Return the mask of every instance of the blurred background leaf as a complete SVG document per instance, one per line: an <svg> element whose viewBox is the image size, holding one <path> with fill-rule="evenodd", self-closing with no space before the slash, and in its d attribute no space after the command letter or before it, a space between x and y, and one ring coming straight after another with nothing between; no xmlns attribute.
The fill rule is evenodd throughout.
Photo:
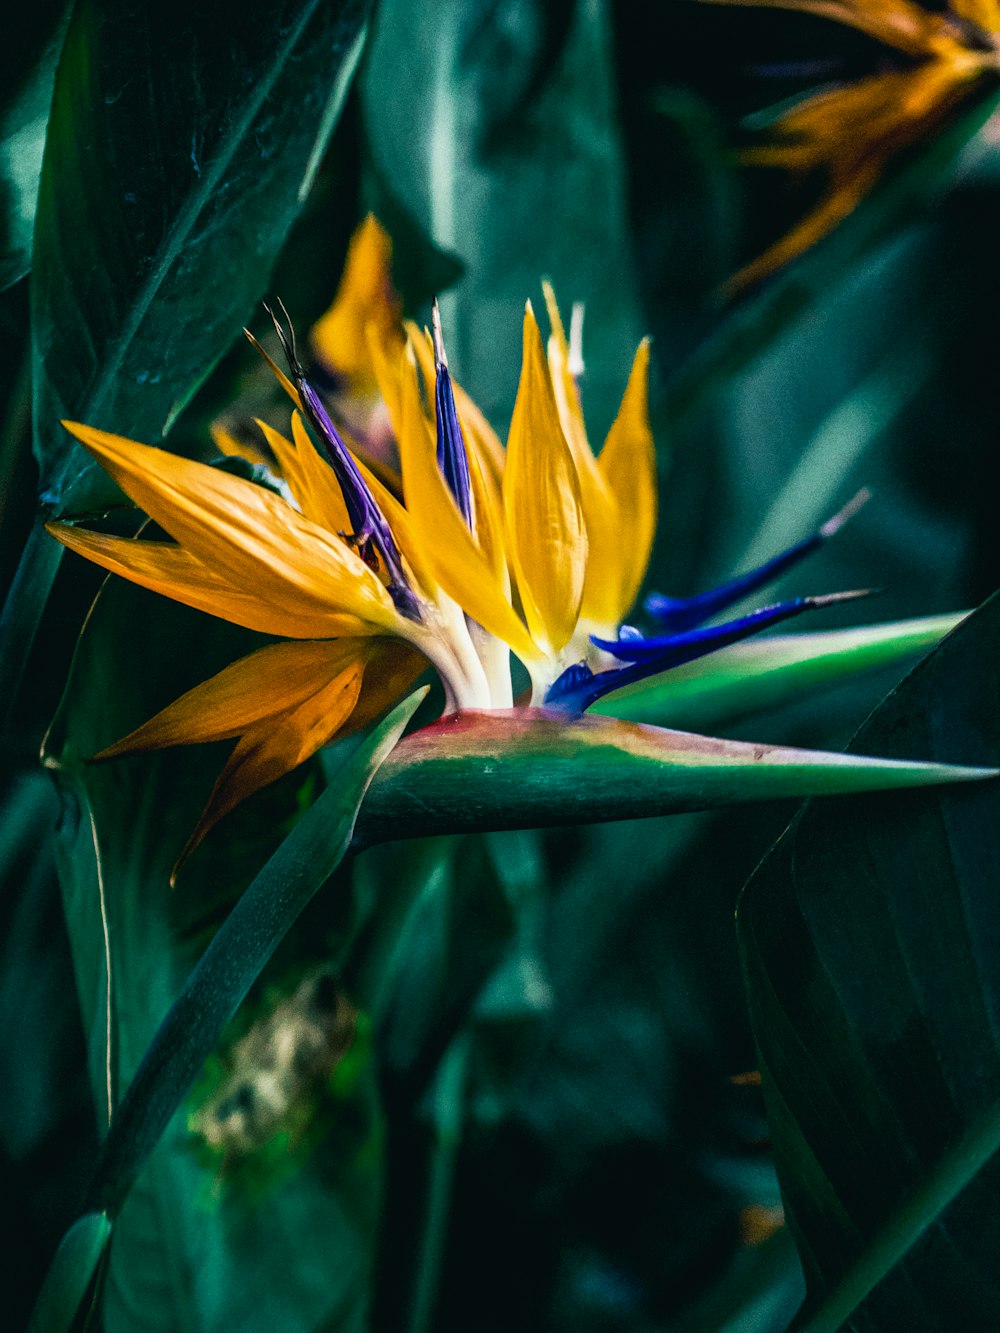
<svg viewBox="0 0 1000 1333"><path fill-rule="evenodd" d="M269 791L263 804L231 827L226 840L205 847L171 892L169 871L207 796L226 746L191 747L122 764L90 765L85 762L105 741L258 641L251 635L112 579L96 602L80 640L65 697L46 742L47 762L57 775L63 808L56 849L88 1045L92 1093L105 1129L109 1100L116 1104L212 933L315 791L315 777L300 771ZM378 1115L369 1076L340 1109L331 1134L308 1160L310 1169L282 1172L259 1193L227 1188L226 1158L208 1159L181 1114L175 1115L116 1222L107 1268L103 1316L107 1328L151 1328L244 1326L261 1318L269 1326L310 1329L326 1318L345 1328L359 1327L368 1298L367 1283L379 1193ZM285 985L309 963L327 963L350 917L350 900L344 881L287 942L252 995L247 1011L260 1014L268 985ZM107 662L113 658L121 675L115 691L106 690Z"/></svg>
<svg viewBox="0 0 1000 1333"><path fill-rule="evenodd" d="M748 990L783 1198L809 1283L808 1328L988 1327L998 1299L994 1268L998 1093L995 839L998 787L994 781L974 792L929 794L807 806L748 885L740 902L739 921ZM947 750L992 763L1000 753L996 672L1000 603L995 597L966 622L883 703L851 744L931 756Z"/></svg>
<svg viewBox="0 0 1000 1333"><path fill-rule="evenodd" d="M587 303L585 404L597 440L610 426L641 331L634 295L631 251L624 208L621 142L615 117L608 10L603 2L503 0L484 5L467 0L447 0L430 8L398 0L382 0L359 85L368 155L367 192L373 208L379 213L384 188L405 208L430 244L461 262L463 276L440 297L449 359L504 438L520 368L520 331L525 299L541 304L540 278L549 276L566 311L577 300Z"/></svg>
<svg viewBox="0 0 1000 1333"><path fill-rule="evenodd" d="M80 0L73 12L56 79L35 219L32 294L34 440L42 505L49 514L102 509L118 500L116 489L58 423L68 417L151 442L163 435L228 346L265 285L332 131L357 57L367 6L362 0L290 0L247 23L243 6L192 0L169 13ZM33 530L5 605L1 676L6 709L10 708L60 557L40 528Z"/></svg>

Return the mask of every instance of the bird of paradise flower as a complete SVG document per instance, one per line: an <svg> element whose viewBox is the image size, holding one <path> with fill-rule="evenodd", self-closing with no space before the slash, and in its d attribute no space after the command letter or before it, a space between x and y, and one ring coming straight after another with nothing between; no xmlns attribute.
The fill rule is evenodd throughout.
<svg viewBox="0 0 1000 1333"><path fill-rule="evenodd" d="M932 11L913 0L703 0L713 4L782 9L822 17L856 29L898 53L902 61L846 86L824 88L780 114L771 127L772 142L748 148L743 157L750 164L780 168L802 174L824 171L828 181L816 205L787 234L734 276L730 283L735 289L753 283L807 250L852 212L875 185L894 156L931 134L957 106L990 79L1000 75L1000 4L995 0L952 0Z"/></svg>
<svg viewBox="0 0 1000 1333"><path fill-rule="evenodd" d="M624 623L642 585L655 534L657 502L656 458L648 413L649 342L639 345L617 416L598 455L589 446L577 383L582 369L581 310L575 310L568 339L551 286L544 286L552 333L546 351L530 302L524 316L522 369L506 450L470 397L451 376L436 306L433 335L394 319L368 322L365 357L352 342L352 364L367 393L376 382L399 446L401 497L349 446L303 366L288 317L273 317L289 373L270 363L294 403L290 438L260 422L284 495L214 467L77 423L64 424L170 540L125 539L63 522L48 525L57 540L106 569L195 609L279 639L220 671L96 756L99 760L186 743L237 740L178 865L221 818L249 795L296 767L333 739L367 726L403 695L430 663L444 686L446 712L512 708L511 652L524 664L531 682L530 702L561 716L579 715L607 694L741 640L784 619L858 594L795 598L708 628L705 624L777 576L837 532L863 495L807 539L731 582L693 598L648 597L645 608L663 632L645 637ZM337 301L357 323L364 315L349 281Z"/></svg>

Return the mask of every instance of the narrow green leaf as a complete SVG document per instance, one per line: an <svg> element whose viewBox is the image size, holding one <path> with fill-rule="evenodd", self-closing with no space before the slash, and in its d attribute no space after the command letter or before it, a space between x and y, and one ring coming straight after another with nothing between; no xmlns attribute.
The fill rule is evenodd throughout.
<svg viewBox="0 0 1000 1333"><path fill-rule="evenodd" d="M1000 1169L1000 972L995 945L998 930L996 834L1000 805L996 782L960 788L807 806L745 888L738 913L746 980L786 1213L805 1268L809 1294L803 1325L813 1331L990 1327L1000 1300L995 1274L995 1198ZM982 764L996 764L1000 755L997 661L1000 644L1000 601L996 596L964 622L872 715L850 748L923 755L931 761L959 751Z"/></svg>
<svg viewBox="0 0 1000 1333"><path fill-rule="evenodd" d="M595 716L570 719L546 710L521 709L457 715L414 733L399 746L374 781L361 810L355 835L359 846L392 839L471 829L523 828L640 817L704 809L746 801L844 793L962 781L993 776L996 770L817 752L721 740Z"/></svg>
<svg viewBox="0 0 1000 1333"><path fill-rule="evenodd" d="M304 816L247 889L212 940L157 1033L116 1112L102 1148L89 1196L92 1205L114 1215L123 1203L141 1167L243 998L307 903L332 874L350 846L358 807L372 777L396 742L426 693L424 688L397 706L348 761L338 783L330 787Z"/></svg>
<svg viewBox="0 0 1000 1333"><path fill-rule="evenodd" d="M89 1212L76 1220L66 1232L51 1264L33 1310L28 1333L69 1333L110 1239L112 1224L103 1212Z"/></svg>
<svg viewBox="0 0 1000 1333"><path fill-rule="evenodd" d="M662 726L714 728L764 709L801 699L814 690L861 673L896 664L935 645L961 622L965 612L887 624L823 632L786 635L738 644L602 700L592 712Z"/></svg>
<svg viewBox="0 0 1000 1333"><path fill-rule="evenodd" d="M83 0L75 8L58 72L39 197L32 296L36 363L36 441L44 503L50 511L97 507L118 495L104 473L58 425L65 415L152 442L163 433L234 337L254 300L264 290L273 261L299 209L321 137L331 132L330 99L343 97L337 77L345 60L353 60L366 6L352 1L286 0L247 21L243 6L187 0L169 9Z"/></svg>

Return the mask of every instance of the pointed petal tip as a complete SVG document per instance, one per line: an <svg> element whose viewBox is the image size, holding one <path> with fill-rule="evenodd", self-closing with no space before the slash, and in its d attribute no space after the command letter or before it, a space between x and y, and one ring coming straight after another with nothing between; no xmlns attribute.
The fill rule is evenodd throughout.
<svg viewBox="0 0 1000 1333"><path fill-rule="evenodd" d="M803 599L805 605L811 609L821 609L829 606L877 597L884 593L884 589L875 587L871 588L849 590L821 595L807 597Z"/></svg>
<svg viewBox="0 0 1000 1333"><path fill-rule="evenodd" d="M439 369L448 367L448 362L444 344L441 316L438 300L435 295L432 305L432 336L436 367Z"/></svg>
<svg viewBox="0 0 1000 1333"><path fill-rule="evenodd" d="M822 525L818 533L824 540L832 537L869 502L872 497L872 490L865 485L848 501L846 505Z"/></svg>
<svg viewBox="0 0 1000 1333"><path fill-rule="evenodd" d="M924 786L984 781L1000 777L1000 768L963 765L947 763L892 761L883 761L883 765L890 764L899 771L906 770L913 780L913 785Z"/></svg>

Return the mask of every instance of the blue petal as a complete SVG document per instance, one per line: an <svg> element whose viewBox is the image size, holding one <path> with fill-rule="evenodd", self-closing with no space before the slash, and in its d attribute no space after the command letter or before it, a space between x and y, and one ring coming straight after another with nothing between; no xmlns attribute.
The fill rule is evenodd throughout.
<svg viewBox="0 0 1000 1333"><path fill-rule="evenodd" d="M645 611L659 624L671 630L680 631L695 627L734 605L748 595L772 581L823 545L848 521L869 498L868 489L861 489L846 506L824 524L818 531L757 567L716 588L689 598L676 598L657 593L649 594L644 603Z"/></svg>
<svg viewBox="0 0 1000 1333"><path fill-rule="evenodd" d="M437 461L446 482L468 526L473 527L471 492L467 455L459 421L443 341L438 304L435 300L433 308L433 320L436 372L435 394L437 437Z"/></svg>
<svg viewBox="0 0 1000 1333"><path fill-rule="evenodd" d="M574 712L582 712L587 705L579 702L580 698L588 698L588 702L593 702L597 696L590 700L589 693L596 678L594 672L583 661L569 666L549 688L545 697L546 706L561 708Z"/></svg>
<svg viewBox="0 0 1000 1333"><path fill-rule="evenodd" d="M869 595L869 590L863 590L813 597L802 597L767 607L719 626L650 639L638 640L630 637L617 641L591 639L595 644L625 661L628 665L594 673L584 664L576 664L564 671L549 689L545 701L547 705L573 712L583 712L604 695L702 657L806 611Z"/></svg>

